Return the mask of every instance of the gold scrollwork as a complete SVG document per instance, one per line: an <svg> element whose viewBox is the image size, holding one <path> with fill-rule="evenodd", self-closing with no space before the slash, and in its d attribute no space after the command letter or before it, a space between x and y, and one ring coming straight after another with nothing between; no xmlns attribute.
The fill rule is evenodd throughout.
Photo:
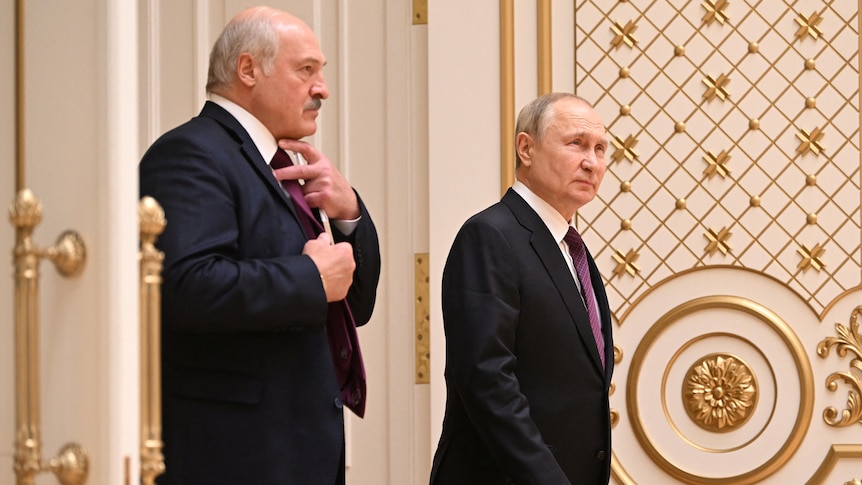
<svg viewBox="0 0 862 485"><path fill-rule="evenodd" d="M857 306L850 315L849 328L836 323L835 327L838 337L828 337L822 340L817 346L817 354L822 358L827 358L833 345L837 347L836 353L841 357L846 357L848 353L852 353L856 356L850 361L850 369L845 372L834 372L827 377L826 384L827 389L833 392L837 391L839 379L850 387L848 392L847 407L839 412L836 408L830 406L825 409L823 415L825 422L831 426L838 427L845 427L854 424L862 424L862 373L862 334L860 334L860 325L859 318L862 313L862 306Z"/></svg>
<svg viewBox="0 0 862 485"><path fill-rule="evenodd" d="M757 403L758 389L755 376L749 366L738 357L725 354L711 354L703 358L690 368L683 383L683 399L688 416L696 424L707 431L726 432L742 425L750 418Z"/></svg>

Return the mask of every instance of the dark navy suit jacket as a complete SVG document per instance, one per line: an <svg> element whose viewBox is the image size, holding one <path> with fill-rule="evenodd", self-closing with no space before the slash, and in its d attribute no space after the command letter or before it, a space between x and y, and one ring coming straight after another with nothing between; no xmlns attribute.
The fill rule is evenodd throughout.
<svg viewBox="0 0 862 485"><path fill-rule="evenodd" d="M154 197L164 208L168 226L156 243L165 254L162 294L162 358L164 435L167 473L159 479L162 484L333 484L339 472L343 448L343 410L325 331L327 304L319 274L311 259L301 254L305 239L292 205L243 127L226 110L208 101L199 116L160 137L145 154L140 165L140 193ZM361 222L350 236L335 232L336 239L352 242L357 266L348 299L358 326L366 323L372 315L380 269L378 238L371 218L361 201Z"/></svg>
<svg viewBox="0 0 862 485"><path fill-rule="evenodd" d="M511 188L499 202L468 220L457 234L444 269L442 288L443 319L446 337L446 366L447 400L442 432L432 469L431 483L436 485L531 484L608 484L610 470L611 446L609 387L613 370L613 345L609 307L603 284L592 257L588 255L592 283L601 313L607 366L604 372L578 288L559 247L539 215Z"/></svg>

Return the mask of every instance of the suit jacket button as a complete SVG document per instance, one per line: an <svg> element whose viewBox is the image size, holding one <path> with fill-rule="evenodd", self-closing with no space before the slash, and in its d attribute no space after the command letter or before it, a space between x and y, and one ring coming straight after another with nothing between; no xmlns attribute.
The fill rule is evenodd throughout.
<svg viewBox="0 0 862 485"><path fill-rule="evenodd" d="M596 457L598 460L603 461L606 457L606 452L603 450L601 450L597 452Z"/></svg>
<svg viewBox="0 0 862 485"><path fill-rule="evenodd" d="M347 349L342 347L340 350L339 355L340 359L342 360L346 360L348 356L348 352Z"/></svg>
<svg viewBox="0 0 862 485"><path fill-rule="evenodd" d="M334 405L335 407L340 409L343 407L343 403L341 399L338 397L337 396L334 400Z"/></svg>

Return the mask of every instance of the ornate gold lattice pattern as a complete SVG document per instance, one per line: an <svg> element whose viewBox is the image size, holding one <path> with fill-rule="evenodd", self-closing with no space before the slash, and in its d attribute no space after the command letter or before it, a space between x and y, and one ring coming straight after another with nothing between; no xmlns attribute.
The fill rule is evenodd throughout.
<svg viewBox="0 0 862 485"><path fill-rule="evenodd" d="M612 308L618 316L649 289L673 273L716 265L741 267L765 274L788 285L820 313L841 293L860 284L860 156L859 137L858 2L839 0L816 2L799 11L790 0L739 0L752 8L736 8L723 1L685 2L580 1L576 2L576 93L592 101L607 124L614 151L597 201L580 209L578 223L591 229L584 234L606 279Z"/></svg>

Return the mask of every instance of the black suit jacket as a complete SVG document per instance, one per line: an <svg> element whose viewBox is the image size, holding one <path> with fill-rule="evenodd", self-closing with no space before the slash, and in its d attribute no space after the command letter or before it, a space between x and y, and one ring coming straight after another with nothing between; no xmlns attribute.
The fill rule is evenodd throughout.
<svg viewBox="0 0 862 485"><path fill-rule="evenodd" d="M613 348L610 314L602 280L592 258L588 255L592 282L601 313L607 368L603 371L586 312L575 282L557 244L536 212L511 188L499 202L465 222L453 244L443 273L442 298L446 346L447 402L442 432L431 475L431 484L605 484L609 481L611 440L608 395L613 366Z"/></svg>
<svg viewBox="0 0 862 485"><path fill-rule="evenodd" d="M164 436L167 473L159 481L164 484L334 484L343 452L343 410L325 331L327 304L319 274L312 260L301 253L306 240L291 203L243 127L226 110L208 101L199 116L160 137L145 154L140 165L140 193L154 197L164 208L168 225L156 244L165 254L162 294L162 360ZM375 226L361 201L361 221L350 237L336 232L335 239L353 242L356 270L348 299L358 326L366 323L372 314L381 264Z"/></svg>

